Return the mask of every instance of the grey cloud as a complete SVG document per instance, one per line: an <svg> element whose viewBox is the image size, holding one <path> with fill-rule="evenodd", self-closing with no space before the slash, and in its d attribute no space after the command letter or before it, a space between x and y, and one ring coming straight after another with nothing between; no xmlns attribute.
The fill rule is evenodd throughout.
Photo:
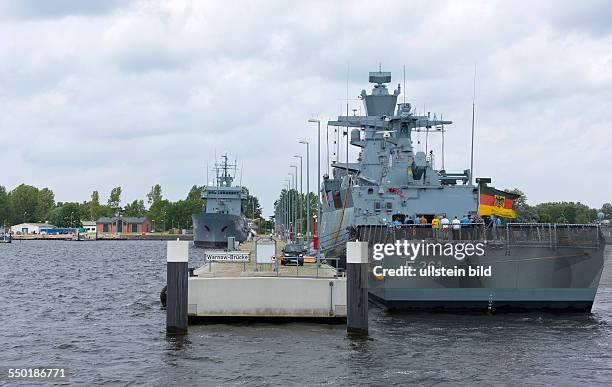
<svg viewBox="0 0 612 387"><path fill-rule="evenodd" d="M522 187L532 200L581 200L595 206L609 200L610 183L587 191L579 184L568 184L568 175L593 182L612 165L607 154L612 142L605 128L611 117L604 103L611 98L612 75L608 50L612 40L611 32L596 27L596 33L580 33L595 28L592 12L570 4L540 2L512 4L505 2L379 3L385 17L373 16L368 2L253 3L171 2L136 3L98 10L94 19L77 8L52 11L76 16L33 19L24 24L0 20L0 32L18 43L0 46L0 132L10 133L0 145L0 165L12 164L2 183L10 188L24 181L54 188L58 200L84 200L94 188L105 194L115 185L124 186L124 201L140 198L158 181L170 199L183 198L191 185L204 183L206 163L225 151L244 165L243 182L262 199L266 214L272 213L272 204L296 154L305 152L297 139L308 138L311 142L311 189L315 187L316 126L305 122L312 115L327 120L344 111L348 65L349 107L359 109L358 93L368 86L366 72L382 67L393 72L393 87L402 82L402 67L406 65L406 98L420 111L432 111L454 121L446 138L446 167L450 170L468 169L473 65L477 63L476 174L492 176L497 187ZM440 155L440 138L428 139L436 154ZM114 155L130 155L121 164Z"/></svg>
<svg viewBox="0 0 612 387"><path fill-rule="evenodd" d="M117 8L120 5L126 5L126 1L114 0L47 0L43 1L31 0L4 0L0 5L0 19L4 18L27 19L49 19L62 17L70 15L93 15L105 13Z"/></svg>

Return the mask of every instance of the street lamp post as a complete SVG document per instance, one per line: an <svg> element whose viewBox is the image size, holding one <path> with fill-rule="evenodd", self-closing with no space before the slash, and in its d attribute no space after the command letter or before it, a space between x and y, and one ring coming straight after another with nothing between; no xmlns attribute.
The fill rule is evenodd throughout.
<svg viewBox="0 0 612 387"><path fill-rule="evenodd" d="M309 183L309 142L305 140L299 142L306 145L306 161L307 169L306 167L307 180L306 185L307 183L306 206L307 215L306 213L307 224L306 237L307 243L310 239L310 205L309 196L310 192Z"/></svg>
<svg viewBox="0 0 612 387"><path fill-rule="evenodd" d="M286 187L286 192L284 200L284 217L285 221L284 228L284 239L286 243L288 239L288 231L290 219L289 218L289 198L290 184L288 179L285 179Z"/></svg>
<svg viewBox="0 0 612 387"><path fill-rule="evenodd" d="M298 212L299 210L300 228L300 232L304 235L302 227L303 225L303 198L304 200L303 193L303 171L302 156L300 155L294 155L295 158L299 158L300 160L300 195L298 203L299 207Z"/></svg>
<svg viewBox="0 0 612 387"><path fill-rule="evenodd" d="M295 232L297 235L298 226L297 228L298 222L298 213L299 197L295 200L293 204L294 216L294 224ZM298 173L297 171L298 167L295 165L290 165L290 167L294 168L295 173L294 176L295 180L294 181L294 188L297 196L298 191L297 190Z"/></svg>
<svg viewBox="0 0 612 387"><path fill-rule="evenodd" d="M310 123L317 123L318 131L318 137L317 141L318 147L318 162L317 160L318 168L318 180L317 195L318 201L317 205L318 209L317 224L317 235L319 239L319 235L321 214L321 204L322 200L321 196L321 172L320 157L321 159L320 150L320 141L321 143L320 134L320 120L312 118L307 121ZM317 246L317 267L321 266L320 265L320 245ZM320 240L317 241L320 243Z"/></svg>
<svg viewBox="0 0 612 387"><path fill-rule="evenodd" d="M291 191L295 189L295 182L296 178L295 174L291 172L287 174L290 176L289 205L290 221L290 225L293 225L293 228L290 227L290 235L292 240L294 240L295 236L295 226L296 222L295 215L296 215L294 210L295 204L295 199L291 197L293 196ZM292 167L294 166L289 166Z"/></svg>

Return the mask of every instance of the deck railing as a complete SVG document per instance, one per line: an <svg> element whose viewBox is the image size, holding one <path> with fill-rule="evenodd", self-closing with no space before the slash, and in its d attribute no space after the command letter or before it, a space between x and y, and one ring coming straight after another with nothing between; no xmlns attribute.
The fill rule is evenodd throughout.
<svg viewBox="0 0 612 387"><path fill-rule="evenodd" d="M603 245L603 235L599 225L595 224L561 224L539 223L509 223L502 225L487 225L479 223L463 224L456 228L452 224L445 228L432 228L432 224L404 225L362 225L350 228L350 240L368 241L374 243L393 243L397 240L423 240L441 242L454 242L465 241L486 242L493 245L502 245L508 247L531 246L556 248L563 247L574 247L597 248Z"/></svg>

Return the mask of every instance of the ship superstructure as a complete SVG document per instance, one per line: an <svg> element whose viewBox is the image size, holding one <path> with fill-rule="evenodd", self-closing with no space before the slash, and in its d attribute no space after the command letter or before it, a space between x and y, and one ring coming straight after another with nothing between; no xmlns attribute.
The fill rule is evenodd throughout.
<svg viewBox="0 0 612 387"><path fill-rule="evenodd" d="M390 224L395 220L402 222L407 218L415 219L422 214L430 223L434 216L444 214L451 219L455 216L461 217L466 214L475 215L478 202L478 188L471 183L470 169L451 174L442 169L435 170L435 159L433 151L414 150L412 135L418 131L428 135L441 134L451 122L416 114L410 103L397 104L400 86L391 95L385 84L391 81L391 72L370 72L369 81L375 84L371 94L362 91L360 97L364 101L366 116L341 116L335 121L330 121L328 125L351 128L350 137L351 145L361 148L357 163L333 163L333 177L324 176L323 189L323 213L321 237L322 248L332 255L342 249L347 235L346 227L353 224L368 225L379 225Z"/></svg>

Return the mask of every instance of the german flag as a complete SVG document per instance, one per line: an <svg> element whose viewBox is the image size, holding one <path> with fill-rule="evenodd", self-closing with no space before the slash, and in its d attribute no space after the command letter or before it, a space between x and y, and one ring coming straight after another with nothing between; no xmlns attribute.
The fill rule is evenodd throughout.
<svg viewBox="0 0 612 387"><path fill-rule="evenodd" d="M479 189L480 191L478 213L480 215L494 215L507 218L515 218L517 215L513 207L514 201L520 197L520 195L515 194L503 191L484 185L480 185Z"/></svg>

